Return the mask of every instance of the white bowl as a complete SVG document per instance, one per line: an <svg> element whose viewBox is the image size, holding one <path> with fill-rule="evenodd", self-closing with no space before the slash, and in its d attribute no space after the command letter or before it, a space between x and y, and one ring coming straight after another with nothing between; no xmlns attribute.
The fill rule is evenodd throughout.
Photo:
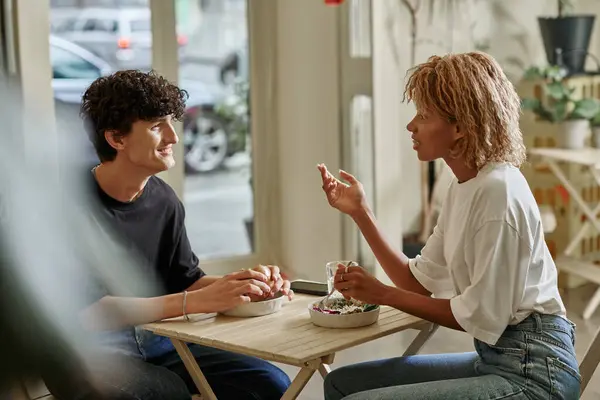
<svg viewBox="0 0 600 400"><path fill-rule="evenodd" d="M224 315L235 317L256 317L271 314L279 311L287 298L280 292L275 295L275 297L267 300L245 303L226 311L220 313Z"/></svg>
<svg viewBox="0 0 600 400"><path fill-rule="evenodd" d="M339 329L348 328L356 328L370 325L376 322L378 319L380 311L380 306L370 311L350 314L329 314L320 312L313 309L313 307L319 301L309 304L308 309L312 323L318 326L329 328L335 328Z"/></svg>

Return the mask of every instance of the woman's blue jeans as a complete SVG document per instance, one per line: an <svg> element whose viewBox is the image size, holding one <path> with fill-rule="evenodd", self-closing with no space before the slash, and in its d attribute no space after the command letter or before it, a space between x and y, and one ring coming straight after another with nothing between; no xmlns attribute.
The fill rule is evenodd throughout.
<svg viewBox="0 0 600 400"><path fill-rule="evenodd" d="M546 399L571 400L579 398L581 379L574 349L575 329L572 323L560 317L534 313L516 326L509 326L494 347L475 339L475 352L437 355L417 355L356 364L334 370L326 378L324 387L326 400L388 400L417 399L421 400L478 399Z"/></svg>

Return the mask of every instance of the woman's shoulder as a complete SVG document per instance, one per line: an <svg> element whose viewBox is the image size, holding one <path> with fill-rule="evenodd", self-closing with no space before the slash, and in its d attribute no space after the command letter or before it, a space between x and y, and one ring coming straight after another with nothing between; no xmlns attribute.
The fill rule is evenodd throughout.
<svg viewBox="0 0 600 400"><path fill-rule="evenodd" d="M472 206L475 213L482 222L493 219L505 221L518 230L535 225L539 219L539 208L526 179L518 168L510 165L502 165L491 170L481 181L474 195Z"/></svg>

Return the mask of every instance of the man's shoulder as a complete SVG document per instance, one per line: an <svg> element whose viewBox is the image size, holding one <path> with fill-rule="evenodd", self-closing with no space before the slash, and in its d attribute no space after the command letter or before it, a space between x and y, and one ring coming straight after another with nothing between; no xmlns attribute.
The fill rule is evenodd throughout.
<svg viewBox="0 0 600 400"><path fill-rule="evenodd" d="M154 204L162 208L166 211L168 211L178 219L183 219L185 216L185 209L183 204L171 186L162 179L156 176L153 176L149 179L148 184L151 189L151 196Z"/></svg>
<svg viewBox="0 0 600 400"><path fill-rule="evenodd" d="M162 200L174 203L181 203L177 195L171 186L158 176L151 176L147 184L151 187L153 193L152 193L154 197L158 197Z"/></svg>

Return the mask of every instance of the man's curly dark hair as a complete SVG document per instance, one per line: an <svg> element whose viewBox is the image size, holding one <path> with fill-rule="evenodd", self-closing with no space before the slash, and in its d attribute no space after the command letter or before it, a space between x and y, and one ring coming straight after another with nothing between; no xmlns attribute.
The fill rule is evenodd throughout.
<svg viewBox="0 0 600 400"><path fill-rule="evenodd" d="M139 120L149 121L170 115L176 120L181 120L185 112L185 102L188 96L187 92L172 84L163 77L153 72L143 72L135 70L123 70L108 76L99 78L93 82L83 95L81 109L81 115L84 121L86 131L95 148L97 154L102 162L115 160L117 152L105 139L105 131L114 130L126 136L131 130L133 123Z"/></svg>

